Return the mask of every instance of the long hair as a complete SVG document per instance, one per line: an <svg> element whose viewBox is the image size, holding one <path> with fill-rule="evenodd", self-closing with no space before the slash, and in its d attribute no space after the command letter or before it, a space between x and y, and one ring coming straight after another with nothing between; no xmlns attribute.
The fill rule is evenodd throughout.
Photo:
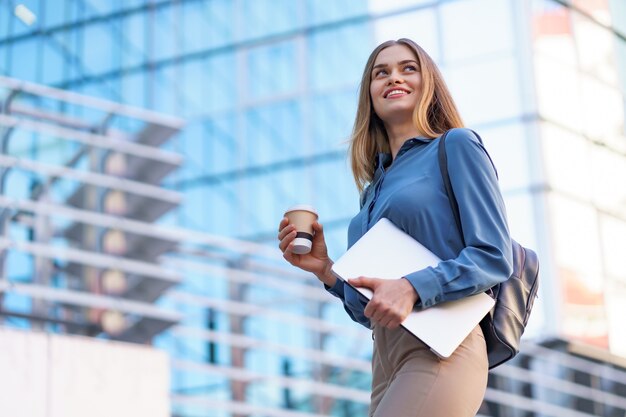
<svg viewBox="0 0 626 417"><path fill-rule="evenodd" d="M380 152L390 152L387 134L383 122L374 111L370 91L373 66L378 55L382 50L394 45L404 45L410 48L416 55L422 79L420 99L412 114L413 122L420 134L428 138L435 138L452 128L463 127L463 123L457 108L438 68L430 56L418 45L410 39L403 38L396 40L386 41L375 48L370 55L364 69L360 85L357 110L349 147L349 151L354 179L360 192L372 181L374 173L376 156Z"/></svg>

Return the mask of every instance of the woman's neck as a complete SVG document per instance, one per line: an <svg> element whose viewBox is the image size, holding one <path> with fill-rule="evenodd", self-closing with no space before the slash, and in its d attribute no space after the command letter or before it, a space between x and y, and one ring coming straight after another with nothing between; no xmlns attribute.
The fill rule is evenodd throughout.
<svg viewBox="0 0 626 417"><path fill-rule="evenodd" d="M404 143L407 140L414 137L420 136L418 129L411 123L404 124L401 125L397 124L391 124L388 126L386 126L386 130L388 138L391 154L394 160L401 147Z"/></svg>

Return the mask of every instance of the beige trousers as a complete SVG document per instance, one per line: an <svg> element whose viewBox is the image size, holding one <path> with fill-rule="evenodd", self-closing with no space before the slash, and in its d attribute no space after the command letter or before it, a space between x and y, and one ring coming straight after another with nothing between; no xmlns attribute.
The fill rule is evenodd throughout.
<svg viewBox="0 0 626 417"><path fill-rule="evenodd" d="M482 402L486 388L488 375L488 366L485 342L482 331L478 325L464 341L450 358L443 360L431 352L428 347L401 328L391 330L378 326L374 328L373 375L371 401L369 417L475 417Z"/></svg>

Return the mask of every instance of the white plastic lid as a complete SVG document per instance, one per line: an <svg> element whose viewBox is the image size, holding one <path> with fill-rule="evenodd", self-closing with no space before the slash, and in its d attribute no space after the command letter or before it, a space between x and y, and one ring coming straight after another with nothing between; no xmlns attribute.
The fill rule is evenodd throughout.
<svg viewBox="0 0 626 417"><path fill-rule="evenodd" d="M303 211L307 211L312 213L316 215L316 217L319 217L317 212L315 208L313 206L304 204L299 204L297 205L291 206L290 208L286 210L285 214L292 211L302 210Z"/></svg>

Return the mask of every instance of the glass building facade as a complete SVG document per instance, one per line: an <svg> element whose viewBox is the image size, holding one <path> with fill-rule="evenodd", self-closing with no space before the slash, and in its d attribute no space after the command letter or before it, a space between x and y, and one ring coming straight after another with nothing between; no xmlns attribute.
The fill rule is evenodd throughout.
<svg viewBox="0 0 626 417"><path fill-rule="evenodd" d="M513 237L540 253L543 285L527 333L529 340L559 335L626 356L626 337L619 326L626 309L626 264L622 253L626 247L626 6L622 0L109 0L0 0L0 75L168 115L186 124L164 141L152 144L172 158L180 154L179 168L152 182L181 200L151 219L137 215L145 224L132 233L174 242L155 252L149 261L175 273L174 284L148 300L180 317L167 316L164 332L149 340L172 355L172 416L275 416L364 415L369 399L371 342L369 334L349 321L341 306L310 277L287 266L276 253L276 230L284 209L296 203L314 204L320 214L332 258L345 250L347 224L359 207L346 152L356 106L358 83L369 52L381 41L409 36L423 46L440 66L467 125L480 132L497 166ZM76 155L77 147L50 135L17 128L4 154L15 159L64 165ZM22 98L16 88L3 90L3 104L12 95L43 110L96 124L109 114L46 98ZM3 279L32 284L39 257L12 247L5 256ZM31 200L42 175L26 169L8 176L3 194L11 198ZM489 393L483 415L525 415L528 403ZM503 383L496 387L525 399L537 376L504 371L502 375L525 383ZM538 388L529 396L558 407L578 406L563 399L576 389L553 396ZM6 293L2 306L27 314L38 302ZM137 121L123 111L110 122L111 128L142 134ZM10 239L30 242L29 227L19 224ZM60 289L68 285L61 270L46 285ZM30 323L15 315L5 317L5 324L29 327ZM571 415L549 407L537 415ZM63 184L55 202L66 204ZM618 411L626 409L621 402L611 400ZM52 245L67 246L63 239L53 240ZM90 252L104 249L97 246L82 248ZM613 384L622 390L619 373ZM555 369L554 374L565 379L566 373ZM147 230L153 221L162 229ZM57 323L52 331L68 330ZM87 162L78 169L94 170Z"/></svg>

